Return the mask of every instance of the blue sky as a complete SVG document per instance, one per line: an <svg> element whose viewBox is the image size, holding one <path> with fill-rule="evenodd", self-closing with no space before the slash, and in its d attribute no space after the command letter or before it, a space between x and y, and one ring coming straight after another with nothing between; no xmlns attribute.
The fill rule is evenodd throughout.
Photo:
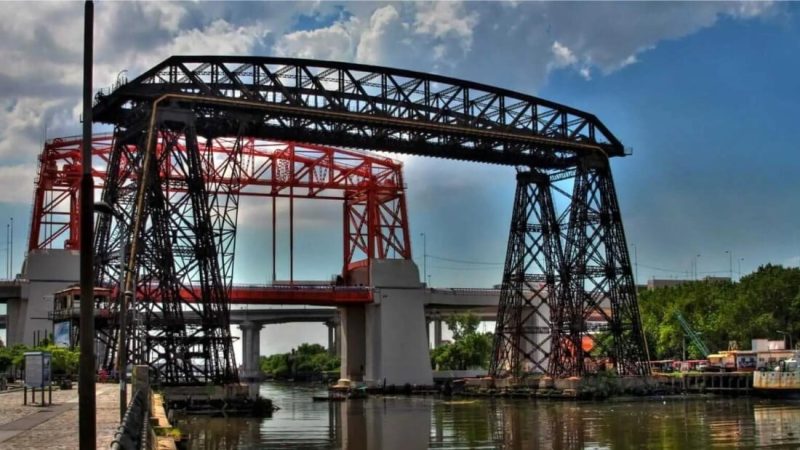
<svg viewBox="0 0 800 450"><path fill-rule="evenodd" d="M800 170L794 108L800 99L798 6L781 3L345 3L128 3L97 2L95 88L109 86L119 71L126 68L131 78L171 54L250 54L294 56L353 61L429 71L506 87L584 109L596 114L634 154L612 163L629 244L636 247L639 279L685 277L697 254L699 274L727 275L731 250L734 271L750 272L763 263L800 265L798 177ZM25 248L36 157L46 123L49 137L79 134L81 3L35 3L26 8L4 2L0 8L11 19L0 25L0 54L7 63L0 71L0 226L15 217L14 257L18 270ZM513 169L420 158L404 158L414 256L422 268L421 232L426 234L427 252L435 257L488 263L468 265L430 258L427 265L434 286L486 287L497 283L501 276L513 195ZM341 267L340 207L314 203L298 205L298 217L309 217L297 231L296 279L327 279ZM235 281L259 283L269 281L269 228L265 226L267 204L250 203L240 230ZM279 252L279 279L287 275L285 243ZM323 326L311 338L323 339Z"/></svg>

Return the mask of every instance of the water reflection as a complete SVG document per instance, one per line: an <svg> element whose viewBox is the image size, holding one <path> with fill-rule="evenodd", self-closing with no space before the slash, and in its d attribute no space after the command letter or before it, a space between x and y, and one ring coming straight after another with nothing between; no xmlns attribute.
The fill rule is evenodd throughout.
<svg viewBox="0 0 800 450"><path fill-rule="evenodd" d="M741 398L682 399L677 397L626 402L586 403L516 400L449 400L414 397L375 397L338 403L312 402L311 396L324 394L324 386L265 384L261 386L261 394L272 399L282 409L268 419L188 418L178 425L192 435L191 449L319 448L362 449L445 449L468 448L543 449L596 449L659 448L670 449L719 447L800 446L800 403Z"/></svg>
<svg viewBox="0 0 800 450"><path fill-rule="evenodd" d="M670 399L666 401L647 401L604 404L594 403L551 403L539 402L532 408L513 403L505 403L500 406L502 420L498 421L501 438L496 442L503 442L505 447L513 449L543 448L566 449L591 448L705 448L714 445L733 445L743 442L743 428L753 429L750 400L715 400L711 401L693 400L686 401Z"/></svg>
<svg viewBox="0 0 800 450"><path fill-rule="evenodd" d="M760 446L771 446L796 444L800 435L800 409L797 405L773 404L756 405L754 409L756 444Z"/></svg>

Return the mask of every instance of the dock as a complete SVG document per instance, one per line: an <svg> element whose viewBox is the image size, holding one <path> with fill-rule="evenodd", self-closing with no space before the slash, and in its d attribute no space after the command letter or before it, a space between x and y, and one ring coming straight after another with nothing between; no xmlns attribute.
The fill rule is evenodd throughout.
<svg viewBox="0 0 800 450"><path fill-rule="evenodd" d="M663 385L669 386L674 392L697 393L719 393L742 394L751 393L753 389L753 372L709 372L707 373L686 373L679 377L671 376L659 377L659 382Z"/></svg>

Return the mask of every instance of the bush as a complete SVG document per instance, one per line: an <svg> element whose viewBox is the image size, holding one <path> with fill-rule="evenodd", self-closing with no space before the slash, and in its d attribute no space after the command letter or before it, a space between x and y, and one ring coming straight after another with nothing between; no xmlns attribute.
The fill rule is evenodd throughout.
<svg viewBox="0 0 800 450"><path fill-rule="evenodd" d="M492 350L492 333L478 333L479 319L472 313L453 315L446 322L453 335L454 342L446 343L431 351L431 361L433 366L441 370L465 370L475 367L487 368Z"/></svg>

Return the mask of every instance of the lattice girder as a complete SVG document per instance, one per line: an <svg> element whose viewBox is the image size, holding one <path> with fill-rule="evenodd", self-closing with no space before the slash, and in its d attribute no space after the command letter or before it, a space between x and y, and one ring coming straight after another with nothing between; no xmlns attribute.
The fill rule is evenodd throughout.
<svg viewBox="0 0 800 450"><path fill-rule="evenodd" d="M630 261L625 240L620 213L608 160L598 156L582 160L576 169L562 268L562 284L559 290L553 335L553 349L549 372L558 377L578 376L612 367L621 375L640 375L649 373L648 357L640 320ZM600 322L599 327L589 327L591 321Z"/></svg>
<svg viewBox="0 0 800 450"><path fill-rule="evenodd" d="M298 140L325 145L343 146L502 164L538 167L573 167L576 156L601 150L612 156L624 156L622 144L594 115L560 104L502 88L420 72L348 63L271 57L225 56L172 56L128 83L119 86L112 92L100 92L94 111L95 120L114 124L128 122L129 116L139 114L140 105L148 105L164 95L182 95L181 101L193 104L205 120L197 122L200 134L223 135L236 133L228 124L230 117L245 114L260 117L251 129L251 135L283 140Z"/></svg>
<svg viewBox="0 0 800 450"><path fill-rule="evenodd" d="M494 376L521 376L527 372L546 372L550 349L550 323L557 279L557 272L560 260L560 232L551 195L549 178L545 174L532 171L517 173L517 185L499 307L490 372Z"/></svg>

